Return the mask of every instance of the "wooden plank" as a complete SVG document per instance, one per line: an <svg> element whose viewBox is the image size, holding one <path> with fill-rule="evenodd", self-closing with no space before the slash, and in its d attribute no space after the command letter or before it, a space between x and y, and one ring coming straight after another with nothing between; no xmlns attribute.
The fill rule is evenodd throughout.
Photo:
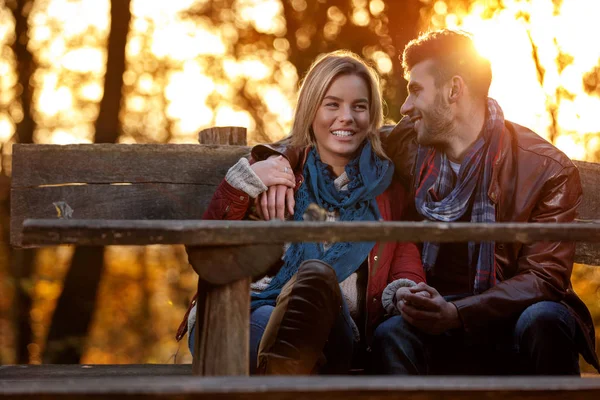
<svg viewBox="0 0 600 400"><path fill-rule="evenodd" d="M73 244L98 245L108 245L181 244L203 246L222 246L256 244L268 244L298 241L361 241L372 240L384 242L395 241L407 241L418 242L427 241L450 242L495 240L499 242L526 242L550 240L578 241L575 262L591 265L600 265L600 223L583 224L577 223L559 224L503 223L496 224L405 222L308 222L296 223L273 221L266 222L254 221L143 221L29 220L25 222L24 242L36 245Z"/></svg>
<svg viewBox="0 0 600 400"><path fill-rule="evenodd" d="M46 364L44 365L10 365L0 366L0 379L5 380L34 380L78 378L117 377L172 376L190 376L192 368L191 364L131 364L127 365L117 364L100 364L68 365Z"/></svg>
<svg viewBox="0 0 600 400"><path fill-rule="evenodd" d="M181 144L96 144L64 145L16 144L13 147L12 164L12 188L31 187L42 185L55 185L67 183L168 183L217 185L231 166L241 157L249 154L249 148L242 146L220 146Z"/></svg>
<svg viewBox="0 0 600 400"><path fill-rule="evenodd" d="M214 192L216 185L187 185L152 183L129 185L82 185L23 188L12 188L11 193L11 244L16 247L22 246L22 223L25 218L41 218L54 219L67 216L59 215L57 205L65 210L67 204L72 211L71 218L82 219L200 219Z"/></svg>
<svg viewBox="0 0 600 400"><path fill-rule="evenodd" d="M585 221L596 220L600 220L600 164L581 161L573 161L579 170L582 184L583 194L583 199L578 211L579 216L578 218Z"/></svg>
<svg viewBox="0 0 600 400"><path fill-rule="evenodd" d="M541 223L442 223L420 222L338 222L232 221L151 220L146 221L102 220L32 220L24 222L24 241L28 243L51 244L120 245L163 244L182 243L188 245L215 245L219 246L295 242L303 241L307 242L336 241L419 242L429 241L442 242L488 241L493 240L500 242L568 241L600 242L600 224L565 223L561 224Z"/></svg>
<svg viewBox="0 0 600 400"><path fill-rule="evenodd" d="M576 250L574 258L575 263L585 264L589 265L596 266L600 265L600 245L594 243L578 242L576 245Z"/></svg>
<svg viewBox="0 0 600 400"><path fill-rule="evenodd" d="M194 358L193 371L194 375L211 376L249 376L249 352L250 294L249 289L252 278L248 277L225 285L208 287L199 283L198 291L207 290L207 294L204 305L204 313L197 314L197 321L202 318L201 325L202 329L195 329L200 333L197 337L195 343L201 344L194 349Z"/></svg>
<svg viewBox="0 0 600 400"><path fill-rule="evenodd" d="M226 284L222 286L213 286L201 277L198 281L198 288L195 348L193 350L193 371L194 375L215 376L249 376L250 285L251 281L250 274L245 273L243 278ZM246 144L246 128L223 127L200 132L200 142L204 144L225 143L239 145ZM224 251L230 251L234 253L241 248L224 247L219 251L212 247L206 249L206 261L214 261L209 265L195 267L199 269L216 269L230 271L240 271L244 265L235 257L224 257L218 262L213 258ZM197 257L202 260L203 256L201 250L195 249L189 261ZM244 252L256 253L259 249L253 249L249 246L244 246ZM208 272L201 275L208 278Z"/></svg>
<svg viewBox="0 0 600 400"><path fill-rule="evenodd" d="M257 244L253 245L225 246L186 246L189 262L201 279L214 285L221 285L226 284L249 277L261 277L265 275L270 268L282 258L283 254L283 245L279 244Z"/></svg>
<svg viewBox="0 0 600 400"><path fill-rule="evenodd" d="M415 399L421 400L446 399L474 400L484 399L518 399L537 400L548 399L595 400L600 394L600 379L583 379L576 377L465 377L458 376L414 377L401 376L385 377L378 376L282 377L214 377L206 378L172 376L168 377L107 378L80 378L76 380L0 380L0 399L53 399L57 398L66 399L132 398L217 399L223 400L232 399L272 400L279 399L320 400Z"/></svg>
<svg viewBox="0 0 600 400"><path fill-rule="evenodd" d="M246 128L229 126L230 127L215 127L202 130L199 134L199 143L207 145L217 145L244 146L247 142L247 132Z"/></svg>

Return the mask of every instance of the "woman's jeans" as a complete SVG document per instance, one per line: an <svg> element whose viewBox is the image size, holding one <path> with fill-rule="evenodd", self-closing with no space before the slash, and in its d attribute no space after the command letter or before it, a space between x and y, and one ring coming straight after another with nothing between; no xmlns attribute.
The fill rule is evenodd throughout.
<svg viewBox="0 0 600 400"><path fill-rule="evenodd" d="M332 328L329 338L323 350L327 362L320 372L324 374L345 374L350 369L354 347L354 337L351 318L346 304L344 301L342 309ZM266 305L258 308L251 313L250 324L250 373L254 374L257 366L258 352L260 342L274 307ZM188 334L188 343L190 351L193 355L193 349L195 337L195 327L194 325Z"/></svg>
<svg viewBox="0 0 600 400"><path fill-rule="evenodd" d="M491 324L485 328L466 335L463 330L449 331L440 335L430 335L423 333L399 316L393 316L379 325L374 334L373 351L373 364L374 372L380 374L479 374L493 375L506 374L579 375L578 352L576 342L580 336L579 327L574 317L564 305L556 302L543 301L534 304L525 309L517 319L500 323Z"/></svg>

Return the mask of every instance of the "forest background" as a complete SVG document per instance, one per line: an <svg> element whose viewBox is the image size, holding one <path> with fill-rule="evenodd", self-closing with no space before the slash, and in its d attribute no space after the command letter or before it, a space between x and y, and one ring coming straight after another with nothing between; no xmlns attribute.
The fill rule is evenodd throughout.
<svg viewBox="0 0 600 400"><path fill-rule="evenodd" d="M491 60L494 77L490 94L500 102L507 118L534 129L574 159L600 162L600 46L599 1L595 0L116 0L0 0L0 250L0 363L191 363L185 340L178 344L173 336L197 283L182 246L112 247L101 248L64 246L31 250L12 250L8 243L12 143L197 143L197 132L211 126L247 126L250 144L281 139L289 130L299 80L318 54L337 49L349 49L367 58L382 76L388 122L398 121L406 90L398 57L407 42L425 30L445 27L462 28L474 34L480 52ZM573 275L574 288L591 310L600 336L600 268L576 264Z"/></svg>

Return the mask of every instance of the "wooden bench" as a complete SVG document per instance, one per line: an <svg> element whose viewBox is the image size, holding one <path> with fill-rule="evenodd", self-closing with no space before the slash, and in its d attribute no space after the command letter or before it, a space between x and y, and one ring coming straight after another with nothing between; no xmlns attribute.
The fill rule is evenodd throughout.
<svg viewBox="0 0 600 400"><path fill-rule="evenodd" d="M494 240L501 242L548 240L570 240L578 242L576 262L599 266L600 218L600 165L577 161L584 189L584 200L579 211L579 224L457 224L394 222L305 223L242 221L200 221L215 189L231 165L249 153L243 128L212 128L200 133L200 145L126 145L104 144L74 145L14 145L11 196L11 244L17 248L59 244L104 245L180 244L203 246L208 259L227 254L232 247L255 252L258 245L268 250L290 241L352 241L369 240L392 241L443 241ZM193 374L206 376L248 375L249 339L249 286L251 275L260 273L257 266L241 271L232 263L222 262L217 271L211 263L199 267L199 289L196 348L194 352ZM369 394L382 398L413 393L424 388L432 392L427 398L443 397L444 389L462 398L475 397L485 385L497 395L523 389L524 397L548 392L567 394L576 387L567 380L548 386L544 380L488 380L474 379L471 386L464 386L466 381L448 381L408 379L399 384L392 380L365 377L333 380L315 377L288 381L251 378L230 383L231 392L222 388L223 381L205 379L206 386L196 386L187 380L184 386L188 394L210 396L220 393L226 398L237 398L244 394L294 396L301 398L326 397L327 392L335 398L345 397L355 389L360 394L352 397L369 399ZM21 397L34 393L32 386L14 384L11 396ZM580 385L582 392L600 394L600 380ZM109 387L97 382L89 385L90 394L109 394ZM38 394L67 394L57 387L45 393L41 388ZM272 390L263 385L275 384ZM152 389L140 393L151 395Z"/></svg>

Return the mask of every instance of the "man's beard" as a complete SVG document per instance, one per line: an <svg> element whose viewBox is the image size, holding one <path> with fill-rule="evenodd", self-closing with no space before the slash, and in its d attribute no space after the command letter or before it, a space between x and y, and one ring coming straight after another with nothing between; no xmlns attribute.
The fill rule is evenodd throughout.
<svg viewBox="0 0 600 400"><path fill-rule="evenodd" d="M444 104L441 93L440 95L436 95L432 109L426 113L422 113L422 122L421 120L423 133L417 137L419 144L427 146L443 146L447 141L446 139L450 136L453 128L453 122L450 114L450 110L448 106Z"/></svg>

